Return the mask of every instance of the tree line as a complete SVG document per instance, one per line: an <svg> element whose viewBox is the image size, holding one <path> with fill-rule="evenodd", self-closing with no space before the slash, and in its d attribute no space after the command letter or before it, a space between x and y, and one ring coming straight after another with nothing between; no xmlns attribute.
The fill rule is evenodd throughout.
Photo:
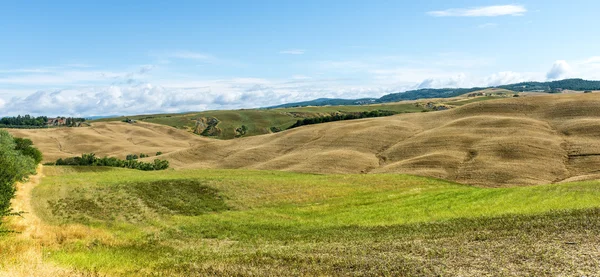
<svg viewBox="0 0 600 277"><path fill-rule="evenodd" d="M585 91L600 90L600 81L594 81L579 79L563 79L565 80L560 80L548 82L525 82L514 84L499 86L499 88L507 89L515 91L533 91L537 90L549 92L555 91L558 89L562 89L580 91Z"/></svg>
<svg viewBox="0 0 600 277"><path fill-rule="evenodd" d="M23 126L40 127L44 127L47 125L48 117L44 116L35 117L28 115L23 116L19 115L15 117L4 117L0 119L0 125L7 126Z"/></svg>
<svg viewBox="0 0 600 277"><path fill-rule="evenodd" d="M85 122L85 118L67 117L48 118L47 116L43 116L35 117L28 115L23 116L19 115L12 117L4 117L0 119L0 127L5 128L45 128L52 125L73 127L76 126L81 122ZM57 122L48 122L53 119Z"/></svg>
<svg viewBox="0 0 600 277"><path fill-rule="evenodd" d="M375 111L356 112L354 113L338 114L326 116L307 118L298 121L287 129L290 129L306 125L318 124L323 123L337 121L358 119L365 118L379 117L395 115L398 112L383 110L373 110Z"/></svg>
<svg viewBox="0 0 600 277"><path fill-rule="evenodd" d="M72 157L63 159L61 158L56 161L53 165L62 166L96 166L117 167L141 170L145 171L162 170L169 168L169 162L166 160L155 159L152 163L141 162L136 159L123 160L113 157L106 157L100 158L96 157L94 153L90 153L88 154L84 154L80 157Z"/></svg>
<svg viewBox="0 0 600 277"><path fill-rule="evenodd" d="M0 130L0 224L2 224L2 217L13 214L13 212L10 207L10 200L14 197L16 189L15 183L23 180L28 176L35 173L37 164L42 161L42 155L40 151L34 147L30 139L13 138L6 130Z"/></svg>

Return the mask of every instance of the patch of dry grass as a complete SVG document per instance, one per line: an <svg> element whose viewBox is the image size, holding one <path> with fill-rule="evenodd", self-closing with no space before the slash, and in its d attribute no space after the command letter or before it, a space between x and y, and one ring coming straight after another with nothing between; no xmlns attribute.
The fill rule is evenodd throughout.
<svg viewBox="0 0 600 277"><path fill-rule="evenodd" d="M76 224L71 224L64 226L47 225L33 211L31 195L33 188L39 184L43 175L43 167L39 166L36 175L30 177L26 182L18 183L16 196L11 203L14 210L18 212L26 212L19 216L7 218L7 227L12 233L0 234L0 276L20 277L31 276L94 276L89 272L81 272L56 265L45 258L47 251L57 249L66 244L87 240L95 240L108 245L114 245L114 238L105 231L87 226Z"/></svg>

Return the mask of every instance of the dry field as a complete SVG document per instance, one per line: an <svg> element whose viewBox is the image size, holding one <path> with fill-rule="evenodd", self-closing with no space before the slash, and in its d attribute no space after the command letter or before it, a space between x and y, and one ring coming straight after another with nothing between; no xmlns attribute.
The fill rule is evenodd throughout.
<svg viewBox="0 0 600 277"><path fill-rule="evenodd" d="M123 156L129 153L151 153L162 151L174 168L232 168L263 169L315 173L405 173L446 179L468 184L486 186L528 185L597 178L600 171L596 166L600 160L600 94L564 94L533 97L510 98L471 103L448 111L406 114L389 117L337 122L302 127L278 133L224 141L207 139L168 127L141 123L131 125L124 123L96 123L90 128L38 130L11 130L15 136L30 137L46 156L47 160L89 152L105 155Z"/></svg>
<svg viewBox="0 0 600 277"><path fill-rule="evenodd" d="M144 153L153 156L159 151L165 153L189 148L193 146L211 141L202 137L180 130L166 126L148 123L141 123L131 124L119 122L109 122L105 123L95 123L91 127L73 128L29 129L10 129L9 131L13 136L29 138L33 140L35 144L44 154L44 162L52 162L60 158L71 157L93 152L100 156L113 156L123 158L128 154L135 154Z"/></svg>

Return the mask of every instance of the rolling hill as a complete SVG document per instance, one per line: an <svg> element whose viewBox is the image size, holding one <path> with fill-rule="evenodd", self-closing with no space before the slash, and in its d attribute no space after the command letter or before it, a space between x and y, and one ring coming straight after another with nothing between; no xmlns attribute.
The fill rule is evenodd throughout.
<svg viewBox="0 0 600 277"><path fill-rule="evenodd" d="M162 125L140 122L136 124L130 124L119 122L94 123L91 127L69 128L35 129L8 129L13 136L29 138L33 140L36 146L42 150L44 155L44 162L52 162L60 158L70 157L93 152L100 156L112 156L124 158L129 154L135 154L144 153L153 156L158 152L166 153L189 148L198 144L206 143L211 140L189 133L185 131Z"/></svg>
<svg viewBox="0 0 600 277"><path fill-rule="evenodd" d="M178 114L162 114L131 116L100 119L92 122L105 122L122 121L128 119L169 126L203 135L209 137L221 139L232 139L236 137L236 129L243 125L247 127L247 132L244 136L251 136L267 134L287 129L297 121L306 118L325 116L341 113L341 114L352 113L376 110L385 110L400 113L419 112L430 110L421 106L417 106L412 103L390 103L388 104L383 104L359 106L331 106L266 109L221 110L192 113ZM214 119L217 123L214 129L207 133L204 133L209 124L206 123Z"/></svg>
<svg viewBox="0 0 600 277"><path fill-rule="evenodd" d="M280 105L269 108L290 107L315 106L342 105L363 105L367 101L370 103L386 103L410 100L437 98L447 98L454 97L469 93L487 89L501 89L510 90L516 92L533 92L531 91L550 93L565 90L582 91L591 90L600 90L600 81L592 81L580 79L567 79L547 82L527 82L498 86L485 87L463 88L442 88L438 89L428 88L421 88L402 92L387 94L377 99L373 98L357 99L330 99L324 98L301 102Z"/></svg>
<svg viewBox="0 0 600 277"><path fill-rule="evenodd" d="M180 130L149 124L95 123L93 127L58 130L11 130L14 135L30 137L50 159L63 155L73 155L88 152L110 155L155 151L167 153L161 157L169 160L175 168L237 168L279 170L315 173L405 173L446 179L468 184L493 186L528 185L594 178L600 173L596 166L600 159L600 94L565 94L503 99L470 103L447 111L405 114L388 117L345 121L306 126L273 134L227 140L215 140L198 137Z"/></svg>

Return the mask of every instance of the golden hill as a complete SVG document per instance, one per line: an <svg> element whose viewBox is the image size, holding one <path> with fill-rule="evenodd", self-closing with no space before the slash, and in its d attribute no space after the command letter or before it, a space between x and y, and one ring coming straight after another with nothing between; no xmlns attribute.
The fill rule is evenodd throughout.
<svg viewBox="0 0 600 277"><path fill-rule="evenodd" d="M185 149L210 140L194 135L182 130L160 125L145 123L130 124L119 122L109 122L105 123L95 123L90 127L39 129L9 129L10 133L17 137L30 138L34 143L44 154L44 162L52 162L60 158L78 156L84 153L95 153L99 156L113 156L123 158L127 155L144 153L153 156L159 151L165 153Z"/></svg>
<svg viewBox="0 0 600 277"><path fill-rule="evenodd" d="M66 152L73 156L85 152L123 156L130 153L158 151L171 152L161 157L169 159L175 168L248 168L320 173L403 173L430 176L483 186L530 185L577 179L595 178L600 169L600 94L568 94L503 99L472 103L449 111L409 114L306 126L279 133L225 141L205 139L166 127L147 124L97 123L91 128L82 128L51 130L14 130L13 135L31 137L47 156L54 158ZM60 145L55 141L60 131L62 138Z"/></svg>

